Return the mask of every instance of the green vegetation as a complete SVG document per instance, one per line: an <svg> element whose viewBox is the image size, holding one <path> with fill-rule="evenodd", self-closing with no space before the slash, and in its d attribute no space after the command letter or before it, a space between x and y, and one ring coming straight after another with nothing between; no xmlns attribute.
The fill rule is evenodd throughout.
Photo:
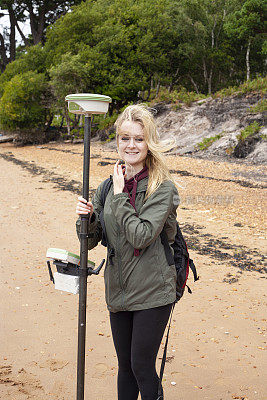
<svg viewBox="0 0 267 400"><path fill-rule="evenodd" d="M195 101L196 101L207 98L208 96L203 94L199 94L195 92L190 92L185 89L187 88L182 87L177 90L174 90L170 92L167 88L164 88L160 89L158 95L153 98L153 91L150 95L153 99L149 103L149 105L153 106L151 105L161 102L172 103L174 108L180 108L182 103L188 106L189 106Z"/></svg>
<svg viewBox="0 0 267 400"><path fill-rule="evenodd" d="M119 115L115 112L110 116L106 116L105 118L101 117L99 119L98 127L101 131L102 130L112 127L116 120L118 116Z"/></svg>
<svg viewBox="0 0 267 400"><path fill-rule="evenodd" d="M117 133L113 132L109 134L108 137L107 142L109 142L113 140L114 138L115 140L116 134Z"/></svg>
<svg viewBox="0 0 267 400"><path fill-rule="evenodd" d="M249 81L243 83L238 86L234 86L225 88L217 92L212 95L213 98L220 98L227 97L233 95L242 95L251 92L259 92L262 94L266 94L267 88L267 78L258 77L253 80Z"/></svg>
<svg viewBox="0 0 267 400"><path fill-rule="evenodd" d="M251 113L262 113L267 111L267 99L263 99L259 101L255 106L251 107L248 111Z"/></svg>
<svg viewBox="0 0 267 400"><path fill-rule="evenodd" d="M223 135L223 133L221 133L212 137L204 138L201 142L197 144L198 149L202 150L206 150L209 146L217 140L221 138Z"/></svg>
<svg viewBox="0 0 267 400"><path fill-rule="evenodd" d="M238 142L239 141L244 141L248 136L252 136L259 132L261 128L262 128L257 121L254 121L253 123L249 125L241 131L239 135L237 135Z"/></svg>
<svg viewBox="0 0 267 400"><path fill-rule="evenodd" d="M44 99L46 95L47 87L47 83L44 74L39 74L35 72L26 72L14 76L10 81L5 84L3 95L0 101L0 118L2 127L6 129L21 129L34 128L41 125L44 125L50 115L50 109L46 107Z"/></svg>
<svg viewBox="0 0 267 400"><path fill-rule="evenodd" d="M153 105L158 102L170 102L174 109L179 109L183 103L189 106L194 102L210 96L220 97L257 91L264 94L267 86L266 69L267 42L264 36L264 0L258 0L155 0L77 0L46 2L40 10L33 1L0 1L0 8L10 15L15 12L15 23L24 22L29 14L32 19L31 34L26 38L21 35L22 43L15 49L16 39L11 28L7 35L0 34L0 126L5 129L29 129L37 127L48 128L55 114L60 116L60 127L63 120L70 136L73 129L78 129L79 119L70 115L66 109L65 98L67 94L80 92L99 93L111 96L113 100L107 118L94 119L99 123L99 129L109 129L120 110L128 104L139 101ZM40 16L44 12L43 25Z"/></svg>

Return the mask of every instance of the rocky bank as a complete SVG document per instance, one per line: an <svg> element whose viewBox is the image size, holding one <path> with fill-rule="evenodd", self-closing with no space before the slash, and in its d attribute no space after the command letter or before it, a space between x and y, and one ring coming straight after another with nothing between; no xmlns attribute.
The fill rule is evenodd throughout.
<svg viewBox="0 0 267 400"><path fill-rule="evenodd" d="M250 125L255 121L262 127L258 133L252 137L246 139L243 144L245 148L243 152L239 152L239 157L254 163L267 163L267 149L266 136L267 132L266 123L266 112L255 113L252 108L262 100L260 94L250 94L240 96L236 95L231 97L214 99L210 98L198 101L189 107L183 107L175 111L172 105L159 105L154 106L159 110L157 120L161 131L164 136L171 134L175 136L177 145L176 151L179 155L190 154L203 158L208 158L215 157L229 160L237 158L233 154L238 141L237 137L241 130ZM202 142L204 138L208 138L212 137L221 134L221 137L213 142L206 150L200 150L197 145Z"/></svg>

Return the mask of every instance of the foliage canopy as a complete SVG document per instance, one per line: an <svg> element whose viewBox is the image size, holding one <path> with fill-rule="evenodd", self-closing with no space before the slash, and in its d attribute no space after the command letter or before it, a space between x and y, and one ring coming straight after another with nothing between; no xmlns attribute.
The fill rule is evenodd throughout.
<svg viewBox="0 0 267 400"><path fill-rule="evenodd" d="M52 111L64 115L68 121L64 99L68 93L83 92L102 93L111 96L113 101L110 111L119 110L127 104L138 100L147 101L158 95L161 86L166 93L173 93L172 97L179 98L179 92L185 99L185 93L194 91L198 96L211 94L219 91L223 92L229 86L239 86L247 79L248 85L252 78L258 78L266 73L266 54L265 25L266 3L262 0L200 0L88 0L83 2L70 0L59 18L59 11L64 3L60 1L56 2L58 7L46 15L46 35L42 43L24 48L15 61L9 63L0 77L0 91L1 103L0 122L4 127L24 126L28 117L28 126L44 122L44 115L34 103L42 95ZM30 92L33 99L21 113L18 112L18 104L24 107L23 101L16 102L15 87L20 92ZM26 113L27 107L33 107L33 117ZM20 5L21 9L31 2L14 2ZM35 14L43 1L36 1ZM17 115L17 125L13 117ZM190 99L195 97L191 94Z"/></svg>

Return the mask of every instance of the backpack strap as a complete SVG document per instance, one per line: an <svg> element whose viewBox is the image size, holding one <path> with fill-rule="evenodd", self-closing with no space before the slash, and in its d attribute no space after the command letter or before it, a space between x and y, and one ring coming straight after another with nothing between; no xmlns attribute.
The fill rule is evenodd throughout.
<svg viewBox="0 0 267 400"><path fill-rule="evenodd" d="M189 266L193 273L194 277L194 281L195 281L199 280L199 276L197 274L196 268L194 263L192 259L189 258Z"/></svg>
<svg viewBox="0 0 267 400"><path fill-rule="evenodd" d="M170 328L173 312L175 305L175 303L173 303L170 316L167 334L165 344L162 360L161 364L159 381L158 388L158 396L157 400L163 400L163 391L162 382L165 365L167 356L167 349L169 337Z"/></svg>
<svg viewBox="0 0 267 400"><path fill-rule="evenodd" d="M164 247L166 258L169 266L174 265L174 257L171 248L169 244L168 237L166 233L164 227L160 234L161 241Z"/></svg>
<svg viewBox="0 0 267 400"><path fill-rule="evenodd" d="M105 203L106 198L111 186L112 182L112 175L110 175L110 177L105 180L101 191L100 198L101 204L103 208Z"/></svg>
<svg viewBox="0 0 267 400"><path fill-rule="evenodd" d="M104 182L101 192L100 199L102 207L102 209L100 213L99 214L99 219L101 224L102 230L102 239L101 244L106 247L108 247L106 231L106 229L104 221L103 210L106 198L111 186L112 182L112 176L109 177L111 178L107 178Z"/></svg>

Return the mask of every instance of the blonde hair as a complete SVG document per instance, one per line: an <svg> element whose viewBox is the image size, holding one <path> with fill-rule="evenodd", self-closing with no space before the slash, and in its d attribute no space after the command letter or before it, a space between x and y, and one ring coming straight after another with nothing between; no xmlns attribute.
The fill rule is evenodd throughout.
<svg viewBox="0 0 267 400"><path fill-rule="evenodd" d="M175 138L170 138L166 140L161 140L157 130L153 114L148 110L147 106L141 104L129 106L121 113L115 123L116 133L116 138L118 143L118 137L121 133L120 129L123 122L125 121L138 122L143 128L143 130L145 141L148 147L148 153L145 162L149 172L148 186L145 199L147 198L160 186L163 181L170 180L174 183L164 158L163 153L175 147Z"/></svg>

